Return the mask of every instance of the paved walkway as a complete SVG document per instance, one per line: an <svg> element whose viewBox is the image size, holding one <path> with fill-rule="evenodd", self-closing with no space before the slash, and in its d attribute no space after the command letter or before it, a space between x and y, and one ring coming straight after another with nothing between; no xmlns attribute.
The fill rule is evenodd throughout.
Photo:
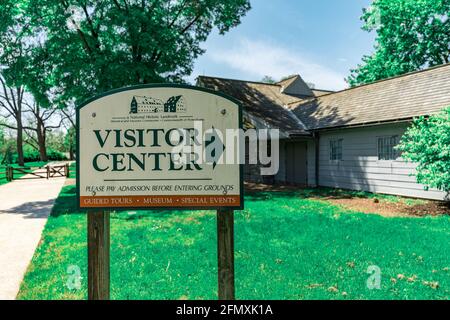
<svg viewBox="0 0 450 320"><path fill-rule="evenodd" d="M54 202L64 184L65 178L63 177L47 179L29 179L31 180L20 179L0 186L0 300L5 299L15 299L21 282L31 259L38 244L45 224Z"/></svg>

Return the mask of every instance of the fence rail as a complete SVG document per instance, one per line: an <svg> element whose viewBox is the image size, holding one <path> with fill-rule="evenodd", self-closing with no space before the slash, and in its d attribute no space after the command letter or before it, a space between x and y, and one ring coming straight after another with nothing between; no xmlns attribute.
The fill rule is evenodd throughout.
<svg viewBox="0 0 450 320"><path fill-rule="evenodd" d="M14 167L10 166L6 167L6 171L5 173L7 181L11 181L15 179L47 179L57 177L69 177L70 171L69 164L64 164L66 165L61 165L41 167ZM20 176L15 175L15 173L22 175Z"/></svg>

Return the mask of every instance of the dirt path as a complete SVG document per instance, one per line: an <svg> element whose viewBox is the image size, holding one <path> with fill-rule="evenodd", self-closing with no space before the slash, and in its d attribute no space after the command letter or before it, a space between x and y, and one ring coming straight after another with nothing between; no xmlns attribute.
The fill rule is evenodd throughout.
<svg viewBox="0 0 450 320"><path fill-rule="evenodd" d="M429 216L450 215L450 207L446 203L435 201L427 201L421 204L408 204L404 201L392 202L373 199L361 198L352 198L350 199L329 199L323 200L343 207L350 210L366 213L372 213L381 215L387 217L418 217Z"/></svg>
<svg viewBox="0 0 450 320"><path fill-rule="evenodd" d="M65 181L64 177L47 179L34 179L30 180L20 179L0 186L0 300L5 299L14 299L19 291L19 287L23 277L40 239L41 234L54 203Z"/></svg>

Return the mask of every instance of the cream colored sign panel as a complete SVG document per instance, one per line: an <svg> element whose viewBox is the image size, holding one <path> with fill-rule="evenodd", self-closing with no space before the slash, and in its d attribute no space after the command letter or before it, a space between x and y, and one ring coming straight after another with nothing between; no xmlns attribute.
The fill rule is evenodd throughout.
<svg viewBox="0 0 450 320"><path fill-rule="evenodd" d="M178 86L149 86L119 90L94 99L78 108L78 148L77 171L79 203L80 208L165 208L169 207L184 208L219 208L223 207L242 208L242 195L241 168L239 164L224 164L217 161L210 163L199 161L193 156L179 162L176 157L195 145L204 145L212 142L221 144L227 129L239 129L241 122L241 107L234 101L217 93L194 87ZM218 159L223 149L223 158L226 152L237 152L224 148L213 154L213 159ZM217 135L203 135L206 130L223 133L222 139ZM174 152L181 146L187 147L182 153Z"/></svg>

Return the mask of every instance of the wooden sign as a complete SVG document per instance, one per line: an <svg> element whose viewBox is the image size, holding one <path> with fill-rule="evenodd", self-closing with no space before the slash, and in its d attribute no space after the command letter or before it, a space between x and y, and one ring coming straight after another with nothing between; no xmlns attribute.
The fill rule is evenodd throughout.
<svg viewBox="0 0 450 320"><path fill-rule="evenodd" d="M77 108L77 192L79 208L88 210L88 299L109 299L110 283L109 257L110 243L109 211L123 209L213 209L217 209L218 255L218 287L219 299L228 300L234 299L234 246L233 209L243 209L243 188L242 165L238 158L243 149L239 134L230 142L225 140L227 130L242 129L242 109L237 101L220 93L202 88L179 85L145 85L112 91L88 101ZM230 163L222 160L231 152L235 161Z"/></svg>
<svg viewBox="0 0 450 320"><path fill-rule="evenodd" d="M160 208L242 208L242 172L240 164L220 163L220 157L224 159L226 152L237 152L239 141L232 150L225 145L225 133L227 129L240 129L242 122L241 108L236 101L219 93L201 88L176 85L150 85L117 90L91 100L78 108L78 185L79 207L85 209L113 209L132 208L137 209ZM209 143L220 144L222 148L215 148L212 153L199 160L191 151L200 150L196 155L202 155Z"/></svg>

